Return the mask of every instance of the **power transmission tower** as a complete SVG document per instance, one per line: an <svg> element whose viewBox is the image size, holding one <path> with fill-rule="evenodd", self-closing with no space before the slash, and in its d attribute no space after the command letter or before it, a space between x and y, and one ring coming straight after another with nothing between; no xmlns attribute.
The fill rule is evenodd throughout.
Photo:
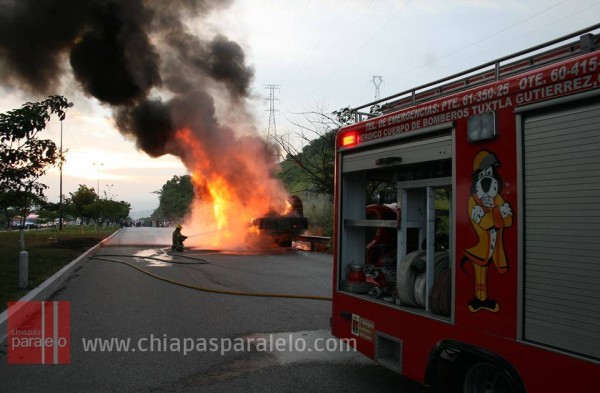
<svg viewBox="0 0 600 393"><path fill-rule="evenodd" d="M266 139L268 144L273 144L277 143L277 134L275 116L275 112L278 112L275 108L275 101L279 101L279 99L275 97L275 91L280 90L279 85L272 84L268 84L264 87L269 90L269 98L267 99L269 103L269 121L267 131L267 135Z"/></svg>
<svg viewBox="0 0 600 393"><path fill-rule="evenodd" d="M373 75L372 78L371 82L375 87L375 100L379 100L380 98L380 87L383 83L383 77L378 75Z"/></svg>

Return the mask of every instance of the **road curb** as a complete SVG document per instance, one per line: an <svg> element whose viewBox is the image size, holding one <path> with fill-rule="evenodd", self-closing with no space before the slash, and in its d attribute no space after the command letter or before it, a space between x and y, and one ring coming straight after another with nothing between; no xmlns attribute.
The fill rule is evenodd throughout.
<svg viewBox="0 0 600 393"><path fill-rule="evenodd" d="M64 283L71 273L80 263L82 261L98 249L106 242L120 232L122 228L120 228L110 236L102 240L97 244L89 249L65 266L51 276L38 286L30 291L18 301L22 302L29 301L42 300L47 298L59 288ZM4 342L7 336L7 326L8 308L0 314L0 343Z"/></svg>

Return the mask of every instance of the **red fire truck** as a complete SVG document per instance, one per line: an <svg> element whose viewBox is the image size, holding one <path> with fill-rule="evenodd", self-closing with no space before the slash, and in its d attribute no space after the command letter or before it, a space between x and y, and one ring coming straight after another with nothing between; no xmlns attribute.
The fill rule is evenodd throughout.
<svg viewBox="0 0 600 393"><path fill-rule="evenodd" d="M357 122L339 130L336 142L335 249L332 333L339 338L356 338L358 351L406 377L445 391L482 392L600 392L600 37L600 24L426 85L351 110ZM375 206L383 206L388 215L367 213L376 210Z"/></svg>

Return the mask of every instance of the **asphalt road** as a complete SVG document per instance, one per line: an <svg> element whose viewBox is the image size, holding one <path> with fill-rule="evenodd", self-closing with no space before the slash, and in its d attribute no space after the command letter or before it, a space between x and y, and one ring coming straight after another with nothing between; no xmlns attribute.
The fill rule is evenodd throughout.
<svg viewBox="0 0 600 393"><path fill-rule="evenodd" d="M2 346L0 357L0 392L197 392L422 392L423 388L353 352L345 350L317 352L315 341L331 338L329 332L330 302L314 300L247 297L210 293L178 286L149 276L127 265L87 258L51 299L69 301L71 309L71 360L69 365L7 365L6 342ZM299 294L329 296L331 289L331 255L279 249L268 253L186 251L183 257L170 258L157 246L138 246L147 243L164 244L163 239L168 230L144 228L126 228L110 245L99 250L95 256L120 255L105 258L126 261L155 274L192 285L228 291ZM108 339L130 340L130 351L94 352L84 350L83 340ZM184 339L194 343L194 350L183 355ZM207 343L212 339L218 351L209 350L197 343ZM180 342L179 351L174 346L168 351L162 346ZM277 342L285 342L279 350L267 346ZM243 351L224 350L234 343ZM162 261L134 257L130 255L157 257ZM153 339L154 350L149 352L149 342ZM135 346L141 339L144 343L143 348ZM314 350L301 350L303 345Z"/></svg>

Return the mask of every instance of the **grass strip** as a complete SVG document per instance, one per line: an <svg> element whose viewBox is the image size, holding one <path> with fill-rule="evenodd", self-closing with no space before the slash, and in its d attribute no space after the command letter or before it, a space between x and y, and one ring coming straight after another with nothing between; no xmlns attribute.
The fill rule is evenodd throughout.
<svg viewBox="0 0 600 393"><path fill-rule="evenodd" d="M29 251L29 275L28 286L25 290L18 287L19 273L20 234L18 230L0 232L0 312L6 308L8 301L18 300L30 290L36 287L88 249L117 230L116 227L98 229L94 226L65 226L61 232L54 228L25 230L25 251Z"/></svg>

